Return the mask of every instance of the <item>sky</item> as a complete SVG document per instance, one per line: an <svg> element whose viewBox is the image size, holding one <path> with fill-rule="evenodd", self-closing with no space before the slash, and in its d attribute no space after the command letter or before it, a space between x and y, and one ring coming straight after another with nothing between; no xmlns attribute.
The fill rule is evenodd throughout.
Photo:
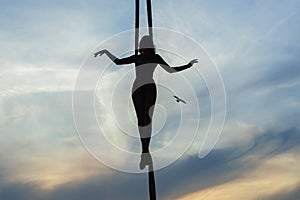
<svg viewBox="0 0 300 200"><path fill-rule="evenodd" d="M300 45L299 41L300 29L300 2L296 0L238 0L221 1L187 0L153 1L153 26L182 34L198 44L203 50L197 51L187 43L183 44L171 37L165 40L158 30L154 33L158 52L173 66L184 63L195 56L200 59L198 64L179 74L170 75L158 68L155 79L169 84L188 102L186 107L170 102L168 95L173 93L163 87L158 87L158 106L154 116L154 128L156 136L151 143L151 149L157 150L173 141L173 134L182 126L187 139L183 138L166 153L154 161L154 165L175 160L155 172L157 195L158 199L166 200L170 199L187 200L201 199L210 200L226 199L235 200L294 200L300 198L300 169L298 165L300 158L300 92ZM115 42L105 44L120 56L131 53L133 45L130 33L120 34L134 27L134 1L123 0L69 1L0 0L0 158L0 200L34 199L49 200L67 199L72 200L87 199L116 200L148 198L147 173L126 173L97 160L83 139L86 136L99 134L89 119L87 114L82 116L81 125L87 128L87 133L79 133L74 121L73 92L81 69L89 65L98 73L109 60L104 57L93 59L92 52L102 47L100 44L112 37ZM132 141L123 135L121 129L138 134L133 125L135 118L128 91L131 87L134 65L118 67L111 64L97 87L96 115L107 137L121 148L138 153L140 146L138 140ZM217 117L226 112L225 124L216 145L205 157L199 158L199 149L204 140L204 134L209 125L214 105ZM224 84L226 96L226 110L210 103L215 90L210 90L206 81L218 81L204 78L192 79L197 70L204 74L214 67L218 70ZM115 162L120 166L139 165L134 161L103 148L105 140L92 143L107 162ZM129 105L115 108L121 124L116 124L111 117L114 113L102 105L108 102L117 82L124 76L123 87L118 89L111 105ZM190 142L194 127L193 120L200 121L199 129L195 138ZM185 84L177 86L186 77L195 91L195 97ZM141 9L141 28L146 26L145 9ZM199 101L201 117L193 105ZM173 49L160 49L168 43ZM176 55L181 50L185 55ZM83 98L87 93L81 90ZM129 116L121 117L126 112ZM129 109L122 112L121 108ZM217 129L215 124L211 129Z"/></svg>

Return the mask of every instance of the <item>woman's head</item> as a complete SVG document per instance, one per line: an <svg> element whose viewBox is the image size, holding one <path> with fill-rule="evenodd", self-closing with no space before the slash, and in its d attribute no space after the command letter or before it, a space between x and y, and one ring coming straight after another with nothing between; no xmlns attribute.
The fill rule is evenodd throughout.
<svg viewBox="0 0 300 200"><path fill-rule="evenodd" d="M140 41L139 46L139 52L143 54L144 53L155 53L155 48L153 40L151 36L147 35L145 35L145 37L144 35Z"/></svg>

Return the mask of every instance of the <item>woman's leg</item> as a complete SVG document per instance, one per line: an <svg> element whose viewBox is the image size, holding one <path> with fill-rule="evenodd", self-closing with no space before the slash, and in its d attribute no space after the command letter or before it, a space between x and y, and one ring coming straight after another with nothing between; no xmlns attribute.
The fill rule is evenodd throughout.
<svg viewBox="0 0 300 200"><path fill-rule="evenodd" d="M156 97L156 88L155 84L148 84L139 88L133 93L132 97L136 113L136 115L138 119L138 125L140 137L141 138L142 148L143 153L148 153L152 130L152 119L155 105Z"/></svg>

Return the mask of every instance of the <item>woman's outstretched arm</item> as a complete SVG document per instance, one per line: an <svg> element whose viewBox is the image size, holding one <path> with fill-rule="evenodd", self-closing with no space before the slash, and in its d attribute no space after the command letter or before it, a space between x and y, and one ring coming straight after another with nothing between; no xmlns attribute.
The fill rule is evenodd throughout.
<svg viewBox="0 0 300 200"><path fill-rule="evenodd" d="M108 50L104 49L104 50L99 51L95 53L94 52L94 57L101 56L104 54L106 54L116 65L120 65L125 64L135 63L135 55L130 56L125 58L120 59L115 56L110 52Z"/></svg>
<svg viewBox="0 0 300 200"><path fill-rule="evenodd" d="M188 64L180 66L175 67L171 67L161 56L157 55L158 62L162 67L162 68L166 70L167 72L172 73L178 72L189 68L193 66L193 64L198 63L198 60L196 59L191 60Z"/></svg>

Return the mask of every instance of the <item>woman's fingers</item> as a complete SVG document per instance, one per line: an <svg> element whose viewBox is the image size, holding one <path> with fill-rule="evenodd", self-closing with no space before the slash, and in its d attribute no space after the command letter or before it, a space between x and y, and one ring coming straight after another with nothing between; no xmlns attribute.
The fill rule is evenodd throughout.
<svg viewBox="0 0 300 200"><path fill-rule="evenodd" d="M198 59L194 59L189 62L192 64L198 63Z"/></svg>
<svg viewBox="0 0 300 200"><path fill-rule="evenodd" d="M94 57L97 57L98 55L102 56L104 54L105 50L101 50L101 51L94 53Z"/></svg>

